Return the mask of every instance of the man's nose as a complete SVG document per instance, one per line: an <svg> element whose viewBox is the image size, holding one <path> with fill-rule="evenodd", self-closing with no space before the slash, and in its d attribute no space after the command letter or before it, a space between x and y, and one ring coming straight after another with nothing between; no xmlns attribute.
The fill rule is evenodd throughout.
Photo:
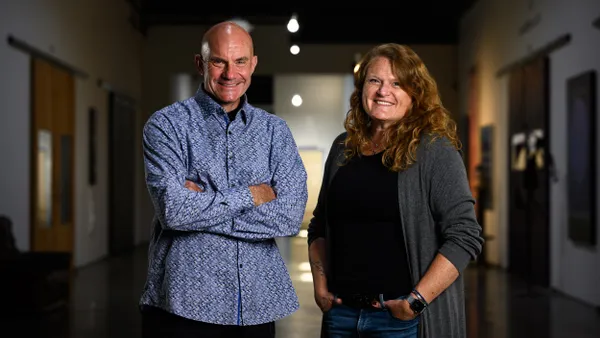
<svg viewBox="0 0 600 338"><path fill-rule="evenodd" d="M229 79L233 78L234 76L234 74L233 67L229 66L226 66L222 74L223 77Z"/></svg>

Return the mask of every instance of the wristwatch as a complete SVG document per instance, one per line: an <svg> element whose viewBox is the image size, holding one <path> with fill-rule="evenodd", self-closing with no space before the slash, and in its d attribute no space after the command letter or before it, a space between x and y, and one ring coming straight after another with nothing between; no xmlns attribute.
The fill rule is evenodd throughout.
<svg viewBox="0 0 600 338"><path fill-rule="evenodd" d="M409 304L410 307L414 312L417 315L421 314L427 307L427 304L416 296L415 298L411 292L406 299Z"/></svg>

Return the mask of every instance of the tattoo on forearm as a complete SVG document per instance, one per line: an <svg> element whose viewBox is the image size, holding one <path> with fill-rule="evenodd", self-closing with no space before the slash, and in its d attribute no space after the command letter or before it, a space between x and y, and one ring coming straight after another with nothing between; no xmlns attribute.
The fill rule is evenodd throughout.
<svg viewBox="0 0 600 338"><path fill-rule="evenodd" d="M317 262L311 260L310 263L310 265L314 267L318 273L322 276L325 276L325 273L323 265L321 262L322 261L315 261Z"/></svg>

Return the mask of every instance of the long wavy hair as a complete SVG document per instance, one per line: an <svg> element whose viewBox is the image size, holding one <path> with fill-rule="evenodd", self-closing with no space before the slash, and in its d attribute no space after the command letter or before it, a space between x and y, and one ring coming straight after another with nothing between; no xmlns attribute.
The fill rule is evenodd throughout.
<svg viewBox="0 0 600 338"><path fill-rule="evenodd" d="M384 57L391 61L392 71L398 79L400 86L412 99L412 105L401 120L396 123L383 134L383 142L387 147L383 155L383 164L391 170L398 172L406 169L416 162L416 153L421 137L426 134L431 135L432 141L439 137L445 137L458 149L462 148L457 133L456 124L450 116L448 111L442 104L436 83L421 59L412 49L406 46L392 43L376 46L360 59L358 71L354 73L354 90L350 99L350 109L343 124L348 134L345 140L345 154L346 162L355 156L360 156L361 149L370 145L370 133L371 119L364 109L362 101L363 89L368 69L376 58Z"/></svg>

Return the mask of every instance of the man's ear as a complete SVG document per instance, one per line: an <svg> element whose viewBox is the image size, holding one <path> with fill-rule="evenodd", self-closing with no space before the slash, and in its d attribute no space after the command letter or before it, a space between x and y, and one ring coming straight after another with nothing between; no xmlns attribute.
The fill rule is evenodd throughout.
<svg viewBox="0 0 600 338"><path fill-rule="evenodd" d="M203 62L202 56L200 54L196 54L194 57L194 62L197 70L200 75L202 76L204 75Z"/></svg>
<svg viewBox="0 0 600 338"><path fill-rule="evenodd" d="M254 55L253 57L252 55L251 64L251 72L254 73L256 67L258 62L258 59L256 55Z"/></svg>

